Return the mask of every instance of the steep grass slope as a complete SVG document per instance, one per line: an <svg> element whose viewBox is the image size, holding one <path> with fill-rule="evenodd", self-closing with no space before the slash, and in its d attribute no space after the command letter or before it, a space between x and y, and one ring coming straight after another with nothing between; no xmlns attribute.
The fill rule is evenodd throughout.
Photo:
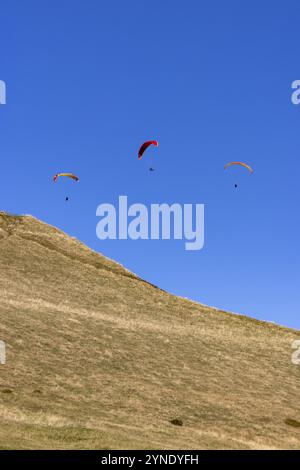
<svg viewBox="0 0 300 470"><path fill-rule="evenodd" d="M291 342L300 337L300 332L213 309L173 296L140 279L116 263L94 252L66 234L31 217L16 217L0 213L0 339L7 343L7 364L0 366L0 448L94 448L98 449L121 448L205 448L244 448L300 448L300 401L300 367L291 363ZM182 427L171 424L173 419L182 420Z"/></svg>

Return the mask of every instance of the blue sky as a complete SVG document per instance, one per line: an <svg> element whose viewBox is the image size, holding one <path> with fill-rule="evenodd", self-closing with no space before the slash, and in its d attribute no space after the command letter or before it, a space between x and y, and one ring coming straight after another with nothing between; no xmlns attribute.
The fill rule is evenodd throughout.
<svg viewBox="0 0 300 470"><path fill-rule="evenodd" d="M129 1L27 0L2 0L1 5L1 48L0 79L7 83L7 104L0 107L1 209L16 213L32 214L78 238L94 249L116 260L149 281L173 293L228 310L300 329L299 172L300 107L291 103L291 82L299 78L299 2L179 1ZM103 202L115 203L122 194L128 195L129 203L205 203L205 248L196 252L185 251L183 241L101 241L96 238L96 207ZM146 160L139 162L136 155L140 144L147 139L158 139L160 146L153 150L156 172L148 173ZM232 160L247 161L255 170L254 174L224 172L223 165ZM66 182L55 186L50 178L59 171L72 171L81 177L80 183ZM71 197L68 204L63 200L66 193ZM237 178L240 188L233 188Z"/></svg>

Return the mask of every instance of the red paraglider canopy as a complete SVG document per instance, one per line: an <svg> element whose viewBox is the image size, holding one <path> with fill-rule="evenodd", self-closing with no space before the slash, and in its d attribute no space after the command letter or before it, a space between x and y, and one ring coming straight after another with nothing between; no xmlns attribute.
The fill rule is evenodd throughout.
<svg viewBox="0 0 300 470"><path fill-rule="evenodd" d="M141 159L145 151L150 145L154 145L154 146L158 147L158 142L154 140L150 141L147 141L143 143L139 150L138 155L138 159Z"/></svg>

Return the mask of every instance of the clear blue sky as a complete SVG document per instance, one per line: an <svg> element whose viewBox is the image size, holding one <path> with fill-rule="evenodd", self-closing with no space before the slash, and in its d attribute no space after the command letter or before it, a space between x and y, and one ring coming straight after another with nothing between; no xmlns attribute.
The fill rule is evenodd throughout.
<svg viewBox="0 0 300 470"><path fill-rule="evenodd" d="M116 260L146 279L173 293L211 305L300 329L300 262L299 249L300 107L291 104L291 82L299 78L300 2L225 1L175 0L134 1L70 0L2 0L0 39L1 48L0 79L7 83L7 104L0 107L0 145L1 163L0 208L14 213L32 214L78 238L94 249ZM129 203L204 203L206 210L205 248L197 252L185 251L182 241L99 241L96 237L96 207L103 202L115 202L121 194L128 195ZM161 145L155 150L156 172L149 173L144 162L138 162L136 155L139 145L146 139L157 139ZM232 160L243 160L254 166L255 174L238 176L239 189L234 188L235 175L224 172L223 165ZM81 176L80 184L53 185L51 177L59 171L71 171ZM63 200L66 191L71 198L68 204Z"/></svg>

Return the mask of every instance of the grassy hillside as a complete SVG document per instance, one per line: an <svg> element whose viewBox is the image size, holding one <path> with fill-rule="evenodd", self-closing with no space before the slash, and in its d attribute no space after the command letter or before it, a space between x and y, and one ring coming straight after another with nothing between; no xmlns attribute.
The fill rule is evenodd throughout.
<svg viewBox="0 0 300 470"><path fill-rule="evenodd" d="M213 309L169 294L142 280L116 263L94 252L66 234L31 217L16 217L0 213L0 338L7 344L7 364L0 367L0 448L76 448L87 449L140 448L183 449L262 448L300 448L300 367L291 363L291 342L300 337L300 332Z"/></svg>

